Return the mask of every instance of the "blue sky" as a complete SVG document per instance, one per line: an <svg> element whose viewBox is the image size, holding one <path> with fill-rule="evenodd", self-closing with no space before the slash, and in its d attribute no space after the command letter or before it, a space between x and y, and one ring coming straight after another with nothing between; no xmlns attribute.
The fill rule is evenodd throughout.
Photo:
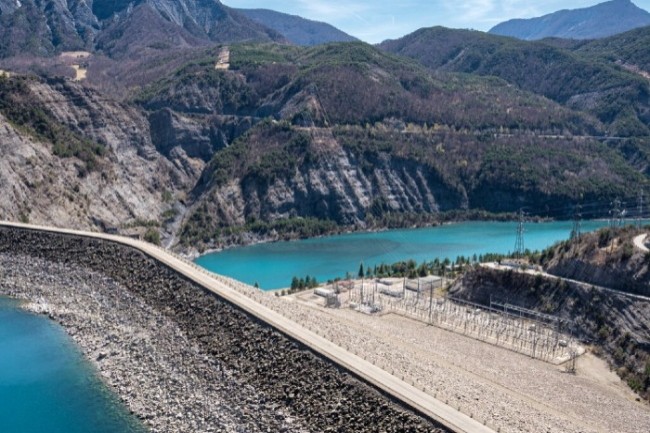
<svg viewBox="0 0 650 433"><path fill-rule="evenodd" d="M292 14L315 20L327 22L360 39L372 43L377 43L387 39L399 38L419 28L440 25L453 28L468 28L486 31L500 22L513 18L528 18L542 15L564 9L572 9L592 6L605 0L541 0L537 1L525 0L466 0L462 1L444 0L407 0L403 1L375 0L221 0L228 6L240 8L264 8ZM650 0L632 0L636 5L650 11Z"/></svg>

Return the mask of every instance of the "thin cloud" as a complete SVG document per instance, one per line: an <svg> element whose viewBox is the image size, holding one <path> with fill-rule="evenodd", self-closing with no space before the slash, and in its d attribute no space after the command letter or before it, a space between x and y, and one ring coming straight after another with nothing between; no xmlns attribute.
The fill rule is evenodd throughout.
<svg viewBox="0 0 650 433"><path fill-rule="evenodd" d="M322 20L331 19L340 19L346 17L352 17L364 19L361 16L372 9L371 2L361 0L348 2L338 1L308 0L297 0L297 9L301 10L305 13L309 15L309 18Z"/></svg>

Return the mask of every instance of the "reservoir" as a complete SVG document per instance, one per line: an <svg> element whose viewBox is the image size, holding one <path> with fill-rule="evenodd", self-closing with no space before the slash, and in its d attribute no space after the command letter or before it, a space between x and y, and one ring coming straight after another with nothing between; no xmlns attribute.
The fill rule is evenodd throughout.
<svg viewBox="0 0 650 433"><path fill-rule="evenodd" d="M114 394L102 383L92 365L85 360L82 354L61 327L46 317L33 314L21 310L17 301L0 297L0 433L144 433L145 429L134 416L130 415Z"/></svg>
<svg viewBox="0 0 650 433"><path fill-rule="evenodd" d="M459 256L471 257L475 254L496 253L505 254L514 251L517 229L517 222L464 222L428 228L385 231L381 232L348 234L294 241L269 243L235 248L202 256L196 259L197 264L217 273L229 276L252 285L257 282L264 291L289 287L293 276L315 276L319 282L345 276L347 272L356 277L360 263L372 267L381 263L390 264L403 260L414 259L419 263L437 258L454 260ZM529 223L525 224L524 245L532 251L541 250L555 243L569 238L572 227L572 221ZM587 221L582 223L582 232L592 231L607 225L607 221Z"/></svg>

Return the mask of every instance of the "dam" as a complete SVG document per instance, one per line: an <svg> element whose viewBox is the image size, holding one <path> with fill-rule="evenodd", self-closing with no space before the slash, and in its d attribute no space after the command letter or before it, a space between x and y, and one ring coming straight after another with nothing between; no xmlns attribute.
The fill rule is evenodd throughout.
<svg viewBox="0 0 650 433"><path fill-rule="evenodd" d="M95 361L105 379L135 414L155 431L255 431L430 432L491 432L486 426L365 360L361 354L354 354L243 295L212 275L150 244L114 236L11 224L0 224L0 256L16 258L4 277L8 281L33 267L48 275L65 275L71 283L57 285L54 292L48 292L47 284L11 288L9 295L26 298L36 303L33 307L60 322L82 347L86 355Z"/></svg>

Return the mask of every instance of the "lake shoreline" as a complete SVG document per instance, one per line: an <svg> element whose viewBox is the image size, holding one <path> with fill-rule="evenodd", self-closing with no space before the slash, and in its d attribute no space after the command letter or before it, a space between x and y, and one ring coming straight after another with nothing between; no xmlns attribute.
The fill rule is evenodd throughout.
<svg viewBox="0 0 650 433"><path fill-rule="evenodd" d="M390 265L412 259L417 263L430 262L436 258L442 261L446 258L453 262L460 256L467 258L488 254L510 254L514 249L518 225L511 221L454 221L431 227L357 232L298 240L274 242L266 242L235 248L224 249L197 257L193 262L210 270L242 281L252 286L257 282L264 291L288 288L293 277L303 278L307 276L316 277L320 283L337 278L344 278L345 274L357 275L361 262L366 268L382 265ZM525 225L526 248L532 251L542 250L555 242L569 239L572 221L555 221L550 222L530 222ZM607 225L604 220L583 221L583 230L594 230Z"/></svg>
<svg viewBox="0 0 650 433"><path fill-rule="evenodd" d="M24 311L45 316L63 328L95 369L98 379L119 398L127 413L135 414L148 430L164 432L191 431L195 426L176 416L185 412L178 402L179 398L183 398L180 389L190 386L190 382L166 389L160 386L171 378L161 373L146 352L150 350L160 353L187 353L187 349L175 344L157 344L156 350L151 346L152 328L143 313L152 313L145 303L129 294L124 288L100 274L24 256L9 257L0 253L0 263L4 269L20 269L20 272L5 273L2 279L2 295L16 300ZM162 331L156 336L162 341L178 339L177 330L169 323L160 323ZM120 303L119 298L130 301L132 308L111 308L111 313L103 311ZM207 396L200 397L197 392L194 396L201 404L209 405ZM158 401L152 407L152 396L155 392ZM92 282L93 288L83 281Z"/></svg>
<svg viewBox="0 0 650 433"><path fill-rule="evenodd" d="M413 224L401 226L387 226L363 227L351 225L341 226L329 232L315 236L302 237L291 234L282 234L278 233L266 236L249 231L221 240L225 242L224 245L208 247L202 251L195 247L172 246L171 250L176 252L184 258L192 261L201 256L208 254L221 252L236 248L269 243L298 241L309 239L320 239L340 235L360 233L378 233L396 230L411 230L443 226L469 222L512 222L518 219L517 214L499 214L479 215L469 212L464 216L449 218L444 217L440 219L420 224ZM541 217L535 217L528 222L533 223L554 221L553 219Z"/></svg>
<svg viewBox="0 0 650 433"><path fill-rule="evenodd" d="M97 368L61 324L39 310L38 304L21 297L12 289L13 298L5 295L7 285L17 288L16 282L11 275L8 279L0 278L0 353L15 354L0 360L3 369L0 380L4 384L14 384L16 388L0 386L0 400L7 399L2 417L5 431L36 433L44 431L67 431L71 433L92 431L98 433L145 433L145 428L101 377ZM7 264L5 257L0 257L0 263ZM75 419L74 426L70 425L70 418Z"/></svg>

